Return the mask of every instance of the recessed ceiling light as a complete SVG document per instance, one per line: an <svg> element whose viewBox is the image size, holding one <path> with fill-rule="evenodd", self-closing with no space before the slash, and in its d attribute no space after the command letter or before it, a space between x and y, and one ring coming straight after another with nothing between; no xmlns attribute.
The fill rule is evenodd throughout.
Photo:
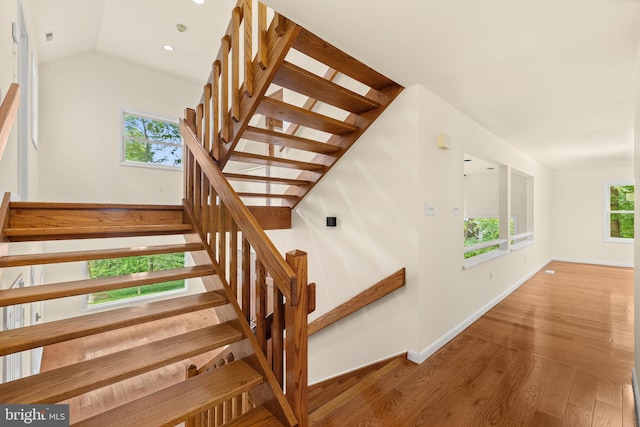
<svg viewBox="0 0 640 427"><path fill-rule="evenodd" d="M194 3L202 5L200 4L204 4L205 0L193 0Z"/></svg>
<svg viewBox="0 0 640 427"><path fill-rule="evenodd" d="M165 44L164 46L163 44L163 49L170 52L173 51L174 51L174 47Z"/></svg>

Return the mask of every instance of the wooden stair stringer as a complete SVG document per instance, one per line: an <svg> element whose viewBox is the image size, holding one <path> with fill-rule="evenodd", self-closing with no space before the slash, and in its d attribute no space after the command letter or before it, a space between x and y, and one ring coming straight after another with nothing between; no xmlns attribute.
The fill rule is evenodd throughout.
<svg viewBox="0 0 640 427"><path fill-rule="evenodd" d="M304 180L311 181L311 184L304 186L289 186L284 193L288 195L295 195L299 197L295 202L284 200L293 210L315 186L329 171L348 149L352 146L383 112L400 93L404 87L394 84L379 91L372 89L368 92L367 96L379 103L380 107L358 115L352 113L344 121L359 127L359 131L344 135L334 135L326 142L328 144L340 147L342 150L340 155L336 156L327 156L318 154L308 163L312 163L324 165L326 169L322 175L306 171L302 171L296 178L298 180Z"/></svg>

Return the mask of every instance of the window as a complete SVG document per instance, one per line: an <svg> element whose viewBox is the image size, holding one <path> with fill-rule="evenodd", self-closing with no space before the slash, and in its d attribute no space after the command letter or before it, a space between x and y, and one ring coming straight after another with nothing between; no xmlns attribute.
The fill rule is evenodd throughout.
<svg viewBox="0 0 640 427"><path fill-rule="evenodd" d="M165 254L119 258L88 261L88 273L91 278L108 277L118 276L142 272L164 270L184 267L185 263L184 253L171 253ZM92 306L127 299L185 289L185 280L177 280L169 282L94 293L89 295L88 305Z"/></svg>
<svg viewBox="0 0 640 427"><path fill-rule="evenodd" d="M175 123L124 112L123 117L123 124L124 164L131 164L173 168L180 169L182 162L182 144L179 126Z"/></svg>
<svg viewBox="0 0 640 427"><path fill-rule="evenodd" d="M464 247L475 246L481 243L491 242L499 239L499 218L492 217L488 218L464 218ZM464 259L468 258L498 249L499 245L498 243L472 251L464 253Z"/></svg>
<svg viewBox="0 0 640 427"><path fill-rule="evenodd" d="M511 168L511 192L510 197L512 224L510 232L511 250L516 250L533 244L533 177Z"/></svg>
<svg viewBox="0 0 640 427"><path fill-rule="evenodd" d="M634 238L634 184L628 183L608 184L606 187L606 192L605 199L606 203L605 210L605 240L614 242L619 241L624 241L631 242Z"/></svg>
<svg viewBox="0 0 640 427"><path fill-rule="evenodd" d="M464 216L463 225L464 249L463 256L465 268L487 260L505 253L506 235L501 236L501 209L500 205L501 171L504 166L465 153L464 158ZM508 221L505 215L504 224Z"/></svg>

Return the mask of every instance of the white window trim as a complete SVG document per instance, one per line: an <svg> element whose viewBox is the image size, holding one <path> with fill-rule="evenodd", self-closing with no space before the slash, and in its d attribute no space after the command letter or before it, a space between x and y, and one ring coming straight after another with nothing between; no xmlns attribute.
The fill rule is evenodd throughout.
<svg viewBox="0 0 640 427"><path fill-rule="evenodd" d="M126 140L124 118L126 114L145 118L149 119L174 124L179 126L179 122L164 117L143 113L128 109L120 109L120 166L127 166L157 169L168 170L182 172L183 168L182 164L179 166L164 165L126 160ZM162 141L152 141L155 143L161 144L169 146L175 146L173 144L166 143ZM180 146L184 155L184 142ZM138 138L130 138L134 140Z"/></svg>
<svg viewBox="0 0 640 427"><path fill-rule="evenodd" d="M613 213L634 213L634 211L610 211L610 186L616 186L635 185L634 180L624 180L622 181L615 181L607 182L604 186L604 195L603 233L603 238L605 242L614 243L619 243L634 244L634 238L619 238L611 237L610 222L610 215Z"/></svg>

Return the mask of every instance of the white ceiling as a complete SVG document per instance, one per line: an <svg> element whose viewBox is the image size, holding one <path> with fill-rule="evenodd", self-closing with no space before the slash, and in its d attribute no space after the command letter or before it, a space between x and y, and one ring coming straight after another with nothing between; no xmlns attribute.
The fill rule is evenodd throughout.
<svg viewBox="0 0 640 427"><path fill-rule="evenodd" d="M509 143L553 169L628 164L632 161L633 144L634 71L640 36L640 0L407 0L265 0L269 5L321 37L405 86L421 84ZM95 51L119 57L203 83L209 73L210 65L229 20L235 0L207 0L206 5L196 5L190 0L24 0L31 37L37 40L40 61L46 62L81 53ZM44 32L54 31L54 42L44 42ZM177 49L169 54L160 48L166 42ZM188 31L180 34L174 26L179 23L186 24Z"/></svg>

